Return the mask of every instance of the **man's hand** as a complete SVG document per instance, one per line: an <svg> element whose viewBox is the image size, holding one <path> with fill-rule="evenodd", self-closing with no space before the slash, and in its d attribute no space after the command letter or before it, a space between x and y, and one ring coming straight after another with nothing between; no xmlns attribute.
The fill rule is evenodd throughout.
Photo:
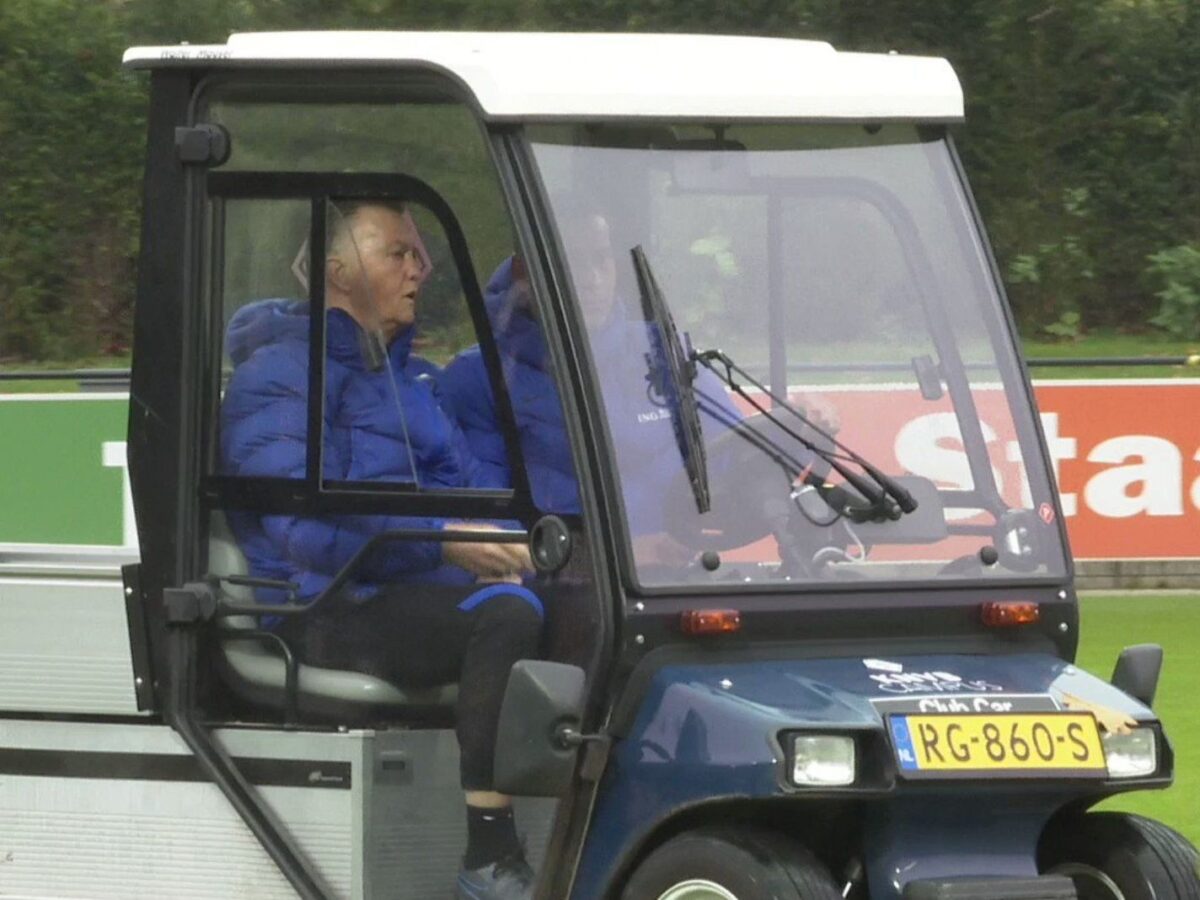
<svg viewBox="0 0 1200 900"><path fill-rule="evenodd" d="M512 543L460 542L456 541L444 543L443 555L444 561L463 568L485 580L494 581L510 581L533 569L528 546L523 543ZM489 532L501 532L505 530L487 523L457 523L447 527L454 530Z"/></svg>
<svg viewBox="0 0 1200 900"><path fill-rule="evenodd" d="M831 434L836 434L840 429L841 422L837 409L826 396L819 394L803 394L798 399L798 405L805 416L817 427Z"/></svg>

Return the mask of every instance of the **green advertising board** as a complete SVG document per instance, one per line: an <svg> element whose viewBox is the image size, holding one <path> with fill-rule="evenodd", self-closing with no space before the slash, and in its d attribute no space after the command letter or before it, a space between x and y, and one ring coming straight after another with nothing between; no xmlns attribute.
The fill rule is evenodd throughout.
<svg viewBox="0 0 1200 900"><path fill-rule="evenodd" d="M126 394L28 394L0 395L0 460L4 466L0 481L0 543L132 545L137 544L125 465L125 448L128 400Z"/></svg>

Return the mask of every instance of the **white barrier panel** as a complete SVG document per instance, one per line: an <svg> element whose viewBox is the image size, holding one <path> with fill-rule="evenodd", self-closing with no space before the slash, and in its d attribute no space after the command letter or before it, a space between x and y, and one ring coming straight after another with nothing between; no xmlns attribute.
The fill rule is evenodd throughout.
<svg viewBox="0 0 1200 900"><path fill-rule="evenodd" d="M1081 559L1200 559L1200 379L1045 381L1035 387L1074 554ZM125 397L114 394L0 395L0 527L0 542L137 545L124 461ZM924 401L916 390L894 384L893 390L834 388L823 392L838 412L843 440L895 471L910 471L952 488L969 484L969 475L948 399ZM975 392L997 481L1009 502L1027 505L1027 487L1021 483L1012 426L997 390L993 401L978 385Z"/></svg>

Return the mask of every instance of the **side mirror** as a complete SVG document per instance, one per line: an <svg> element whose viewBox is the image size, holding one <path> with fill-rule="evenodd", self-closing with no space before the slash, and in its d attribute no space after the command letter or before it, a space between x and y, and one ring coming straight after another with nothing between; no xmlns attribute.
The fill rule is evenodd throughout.
<svg viewBox="0 0 1200 900"><path fill-rule="evenodd" d="M1116 687L1149 707L1153 704L1161 671L1164 654L1161 646L1152 644L1141 644L1125 648L1119 656L1110 682Z"/></svg>
<svg viewBox="0 0 1200 900"><path fill-rule="evenodd" d="M501 709L494 760L494 790L516 796L559 796L567 791L575 767L578 742L570 737L578 732L583 711L585 675L579 667L540 660L522 660L514 664L509 677Z"/></svg>

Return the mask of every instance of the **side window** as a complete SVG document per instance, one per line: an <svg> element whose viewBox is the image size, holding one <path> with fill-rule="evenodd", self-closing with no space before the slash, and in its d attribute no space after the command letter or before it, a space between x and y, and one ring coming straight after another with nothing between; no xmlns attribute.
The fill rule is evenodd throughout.
<svg viewBox="0 0 1200 900"><path fill-rule="evenodd" d="M210 271L213 312L210 322L219 339L213 343L220 348L215 438L210 451L210 472L223 475L301 479L305 476L308 391L307 358L309 292L307 281L307 237L310 230L311 202L307 199L215 198L212 203L212 243ZM275 392L272 403L258 390L243 390L265 380L270 370Z"/></svg>
<svg viewBox="0 0 1200 900"><path fill-rule="evenodd" d="M384 102L346 106L308 95L303 102L271 102L214 91L208 104L208 120L229 130L232 152L227 163L208 174L211 328L219 334L210 434L209 472L213 476L305 480L323 491L402 490L516 490L543 512L578 513L578 495L557 387L501 192L482 136L470 112L455 102ZM311 396L310 348L318 330L308 314L319 302L324 308L323 396Z"/></svg>

